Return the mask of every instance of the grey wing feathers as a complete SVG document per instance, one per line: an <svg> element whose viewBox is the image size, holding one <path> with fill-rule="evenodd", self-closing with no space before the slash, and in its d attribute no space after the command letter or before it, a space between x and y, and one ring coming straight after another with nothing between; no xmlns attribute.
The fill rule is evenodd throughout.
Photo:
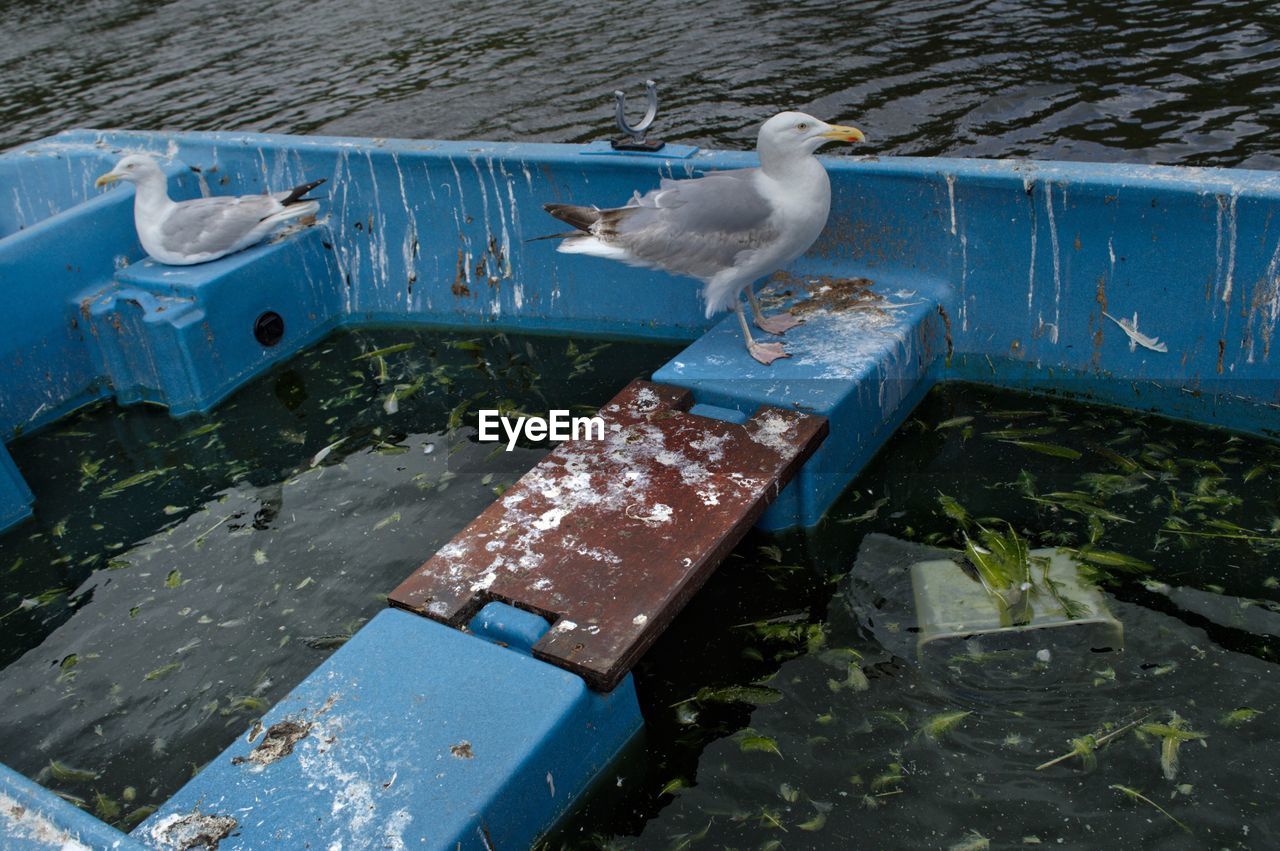
<svg viewBox="0 0 1280 851"><path fill-rule="evenodd" d="M224 251L235 245L268 217L283 210L281 203L270 195L204 198L180 203L165 220L161 228L161 236L167 248L191 255Z"/></svg>
<svg viewBox="0 0 1280 851"><path fill-rule="evenodd" d="M735 259L742 251L756 249L777 235L770 225L773 207L755 186L755 168L716 173L693 180L663 180L659 188L635 199L626 207L605 211L600 224L608 226L611 233L597 233L598 237L622 246L638 261L673 271L705 278L733 265Z"/></svg>

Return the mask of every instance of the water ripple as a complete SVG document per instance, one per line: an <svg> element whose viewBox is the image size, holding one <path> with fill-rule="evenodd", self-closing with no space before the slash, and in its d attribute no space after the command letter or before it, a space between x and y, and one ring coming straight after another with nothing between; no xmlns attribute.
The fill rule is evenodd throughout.
<svg viewBox="0 0 1280 851"><path fill-rule="evenodd" d="M329 0L209 4L191 0L115 0L29 4L0 0L11 38L0 46L0 146L9 146L75 126L264 131L380 136L579 142L609 136L612 89L634 90L650 75L663 86L662 134L669 139L723 147L749 147L761 117L783 108L799 108L864 126L878 153L1066 159L1280 168L1274 140L1280 127L1280 14L1271 3L1252 0L1180 3L1176 13L1158 0L906 2L707 2L695 8L675 0L651 0L642 9L618 4L454 2L408 5Z"/></svg>

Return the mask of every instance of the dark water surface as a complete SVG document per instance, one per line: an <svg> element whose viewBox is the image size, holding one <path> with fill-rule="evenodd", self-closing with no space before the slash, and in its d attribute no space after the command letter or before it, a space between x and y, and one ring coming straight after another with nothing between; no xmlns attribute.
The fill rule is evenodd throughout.
<svg viewBox="0 0 1280 851"><path fill-rule="evenodd" d="M909 421L850 486L817 529L748 537L644 659L636 674L648 723L647 756L623 763L580 819L546 844L550 848L1003 848L1035 844L1069 848L1273 848L1280 844L1280 818L1273 801L1280 771L1280 445L1170 420L966 385L947 385L931 392ZM1042 631L1024 652L1006 652L978 640L935 656L917 654L916 608L906 567L918 559L902 541L954 551L981 527L1015 532L1031 548L1077 553L1125 631L1123 653L1082 645L1073 625ZM1143 722L1093 752L1038 771L1036 767L1073 749L1073 740L1105 734L1139 718ZM1168 763L1161 733L1184 736Z"/></svg>
<svg viewBox="0 0 1280 851"><path fill-rule="evenodd" d="M129 827L222 750L386 604L385 595L543 456L545 445L523 445L510 452L475 439L476 407L543 413L555 407L592 413L628 381L657 367L676 347L508 335L457 335L391 329L341 333L248 384L207 416L173 420L163 409L99 404L9 446L36 498L35 517L0 538L0 761L35 778L112 823Z"/></svg>
<svg viewBox="0 0 1280 851"><path fill-rule="evenodd" d="M0 148L76 126L185 130L244 130L391 137L579 142L604 137L611 131L611 91L620 87L639 95L646 75L658 79L664 96L659 128L668 139L732 148L752 146L759 121L782 108L797 108L856 123L870 135L865 151L883 154L1037 158L1279 168L1280 149L1280 7L1267 0L1165 2L1161 0L824 2L819 0L608 3L564 2L369 2L365 0L279 0L272 2L0 0L6 30L0 53Z"/></svg>

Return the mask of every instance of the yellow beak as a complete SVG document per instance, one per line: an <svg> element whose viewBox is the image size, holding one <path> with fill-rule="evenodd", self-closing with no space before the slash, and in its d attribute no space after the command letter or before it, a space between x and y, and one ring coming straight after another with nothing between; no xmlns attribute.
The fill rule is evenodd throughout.
<svg viewBox="0 0 1280 851"><path fill-rule="evenodd" d="M98 177L95 182L95 187L100 188L112 184L120 179L119 175L109 172Z"/></svg>
<svg viewBox="0 0 1280 851"><path fill-rule="evenodd" d="M849 126L831 125L830 129L818 135L826 138L848 142L863 142L865 138L864 134L859 129Z"/></svg>

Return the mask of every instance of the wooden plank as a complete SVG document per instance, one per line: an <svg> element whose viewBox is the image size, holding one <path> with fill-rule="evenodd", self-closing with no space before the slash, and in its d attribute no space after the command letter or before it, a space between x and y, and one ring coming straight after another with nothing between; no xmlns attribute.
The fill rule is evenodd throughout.
<svg viewBox="0 0 1280 851"><path fill-rule="evenodd" d="M766 406L741 425L690 414L691 397L688 390L636 380L599 412L606 424L605 439L572 441L558 447L390 594L389 603L461 628L487 602L498 600L545 616L554 626L533 648L535 656L580 674L594 689L611 690L663 631L827 435L826 418Z"/></svg>

